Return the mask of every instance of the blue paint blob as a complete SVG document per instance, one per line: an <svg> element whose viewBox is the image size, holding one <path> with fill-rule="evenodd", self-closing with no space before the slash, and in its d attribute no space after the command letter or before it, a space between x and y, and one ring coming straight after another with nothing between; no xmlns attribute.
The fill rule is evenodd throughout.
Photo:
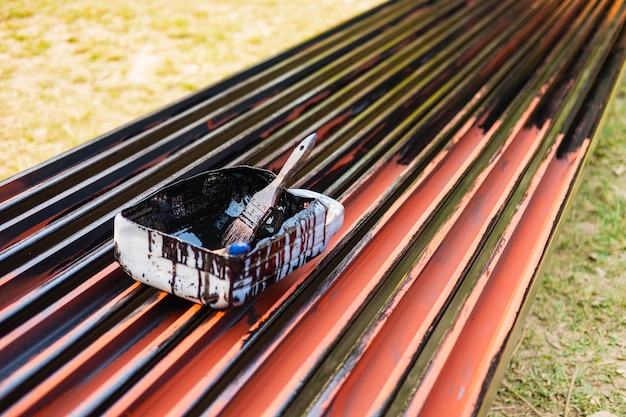
<svg viewBox="0 0 626 417"><path fill-rule="evenodd" d="M228 248L228 253L231 255L242 255L247 253L250 252L251 248L250 244L246 242L238 242L231 244Z"/></svg>

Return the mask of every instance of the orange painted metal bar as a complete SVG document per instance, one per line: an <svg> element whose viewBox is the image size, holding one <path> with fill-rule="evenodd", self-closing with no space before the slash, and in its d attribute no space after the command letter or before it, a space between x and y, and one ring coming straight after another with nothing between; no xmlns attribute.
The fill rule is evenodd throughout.
<svg viewBox="0 0 626 417"><path fill-rule="evenodd" d="M0 184L0 232L0 412L7 415L42 414L49 415L194 414L213 415L372 415L471 415L485 413L530 299L539 268L590 148L590 142L625 58L624 3L607 0L458 2L445 3L392 1L223 83L223 91L212 87L64 156ZM315 129L321 141L295 185L324 192L342 201L346 210L344 226L323 254L241 307L219 311L209 310L139 284L126 277L112 260L111 219L116 211L173 180L211 168L242 163L278 168L295 139ZM69 191L48 198L45 193L61 183ZM81 168L100 172L90 180L80 176ZM41 192L28 188L30 182L41 185Z"/></svg>
<svg viewBox="0 0 626 417"><path fill-rule="evenodd" d="M554 232L585 160L589 155L591 136L596 125L591 125L581 132L575 127L568 135L584 137L575 148L559 155L560 150L567 141L579 142L561 134L540 167L541 175L535 176L517 212L502 237L498 250L483 272L464 306L463 311L448 335L445 347L435 360L431 378L437 375L433 385L428 388L422 385L424 393L429 393L428 397L418 394L412 399L407 415L436 415L451 413L455 415L468 415L485 392L485 385L493 383L489 374L494 372L494 366L503 363L501 346L509 339L514 338L512 331L515 323L523 317L521 308L530 296L530 289L537 278L539 267L546 256L550 242L554 239ZM614 5L605 24L614 26L613 35L619 34L619 23L624 21L626 9ZM599 103L605 103L611 89L611 84L596 85ZM614 59L618 63L623 61L626 54L626 31L622 30L620 42L622 48ZM604 76L615 81L619 74L614 67ZM460 374L460 368L471 369L471 373ZM475 348L467 349L470 340ZM607 51L598 49L599 54Z"/></svg>
<svg viewBox="0 0 626 417"><path fill-rule="evenodd" d="M520 213L519 219L514 219L511 224L513 230L508 230L503 238L507 241L515 240L518 244L508 246L496 270L491 264L485 273L489 275L480 277L472 295L481 299L474 300L474 310L462 322L467 327L461 327L461 320L454 329L463 331L456 340L457 345L451 351L438 379L423 403L417 395L411 404L415 409L406 410L408 415L415 415L414 412L424 415L435 415L442 412L457 415L471 414L472 405L478 398L483 387L482 383L491 365L491 360L501 352L492 350L498 344L488 335L500 326L500 333L493 337L506 338L508 333L503 333L504 329L510 329L513 316L502 315L510 305L521 305L531 278L538 262L537 258L542 252L538 235L546 241L560 208L559 199L563 199L577 167L580 163L586 147L577 155L571 154L564 160L555 158L556 148L554 146L549 158L541 169L546 174L538 179L530 191L535 191L531 205L526 201L520 209L527 210ZM467 355L457 352L462 344L472 341L472 353L484 355L482 363L467 363ZM470 378L464 377L460 378L457 366L468 366L482 371L472 373ZM507 279L513 273L520 273L522 279L518 281ZM479 350L486 344L491 346L483 352ZM510 299L503 296L510 293ZM467 343L462 350L467 350ZM502 318L496 321L494 317ZM483 326L479 331L477 326Z"/></svg>

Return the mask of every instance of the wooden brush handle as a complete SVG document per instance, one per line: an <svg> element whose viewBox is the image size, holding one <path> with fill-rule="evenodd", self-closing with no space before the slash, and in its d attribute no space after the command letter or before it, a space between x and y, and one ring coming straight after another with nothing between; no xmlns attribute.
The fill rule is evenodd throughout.
<svg viewBox="0 0 626 417"><path fill-rule="evenodd" d="M297 171L303 166L315 143L317 137L316 133L312 133L303 140L295 149L291 154L286 162L274 180L273 183L282 185L283 187L285 182L292 178Z"/></svg>

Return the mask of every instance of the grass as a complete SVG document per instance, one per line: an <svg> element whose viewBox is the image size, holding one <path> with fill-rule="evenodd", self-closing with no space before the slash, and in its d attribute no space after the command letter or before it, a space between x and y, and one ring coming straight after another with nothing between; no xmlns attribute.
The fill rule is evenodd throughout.
<svg viewBox="0 0 626 417"><path fill-rule="evenodd" d="M0 124L5 128L0 131L0 179L4 179L176 99L279 52L380 2L382 0L342 1L333 0L303 1L249 0L201 2L188 0L143 2L74 0L64 2L48 0L7 0L0 9ZM622 81L580 188L574 200L527 321L525 333L491 411L492 416L557 415L586 415L603 410L626 416L626 250L626 81Z"/></svg>

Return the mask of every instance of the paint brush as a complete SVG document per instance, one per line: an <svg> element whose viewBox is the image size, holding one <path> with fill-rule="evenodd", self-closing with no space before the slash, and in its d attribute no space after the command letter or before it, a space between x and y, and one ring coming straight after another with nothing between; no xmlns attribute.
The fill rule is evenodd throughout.
<svg viewBox="0 0 626 417"><path fill-rule="evenodd" d="M278 199L284 188L284 184L291 179L294 175L303 166L315 143L317 135L314 133L305 138L294 150L274 180L263 189L254 194L243 210L235 220L229 225L224 234L222 240L222 247L226 248L235 243L246 243L252 241L260 226L269 214L271 209L276 206Z"/></svg>

